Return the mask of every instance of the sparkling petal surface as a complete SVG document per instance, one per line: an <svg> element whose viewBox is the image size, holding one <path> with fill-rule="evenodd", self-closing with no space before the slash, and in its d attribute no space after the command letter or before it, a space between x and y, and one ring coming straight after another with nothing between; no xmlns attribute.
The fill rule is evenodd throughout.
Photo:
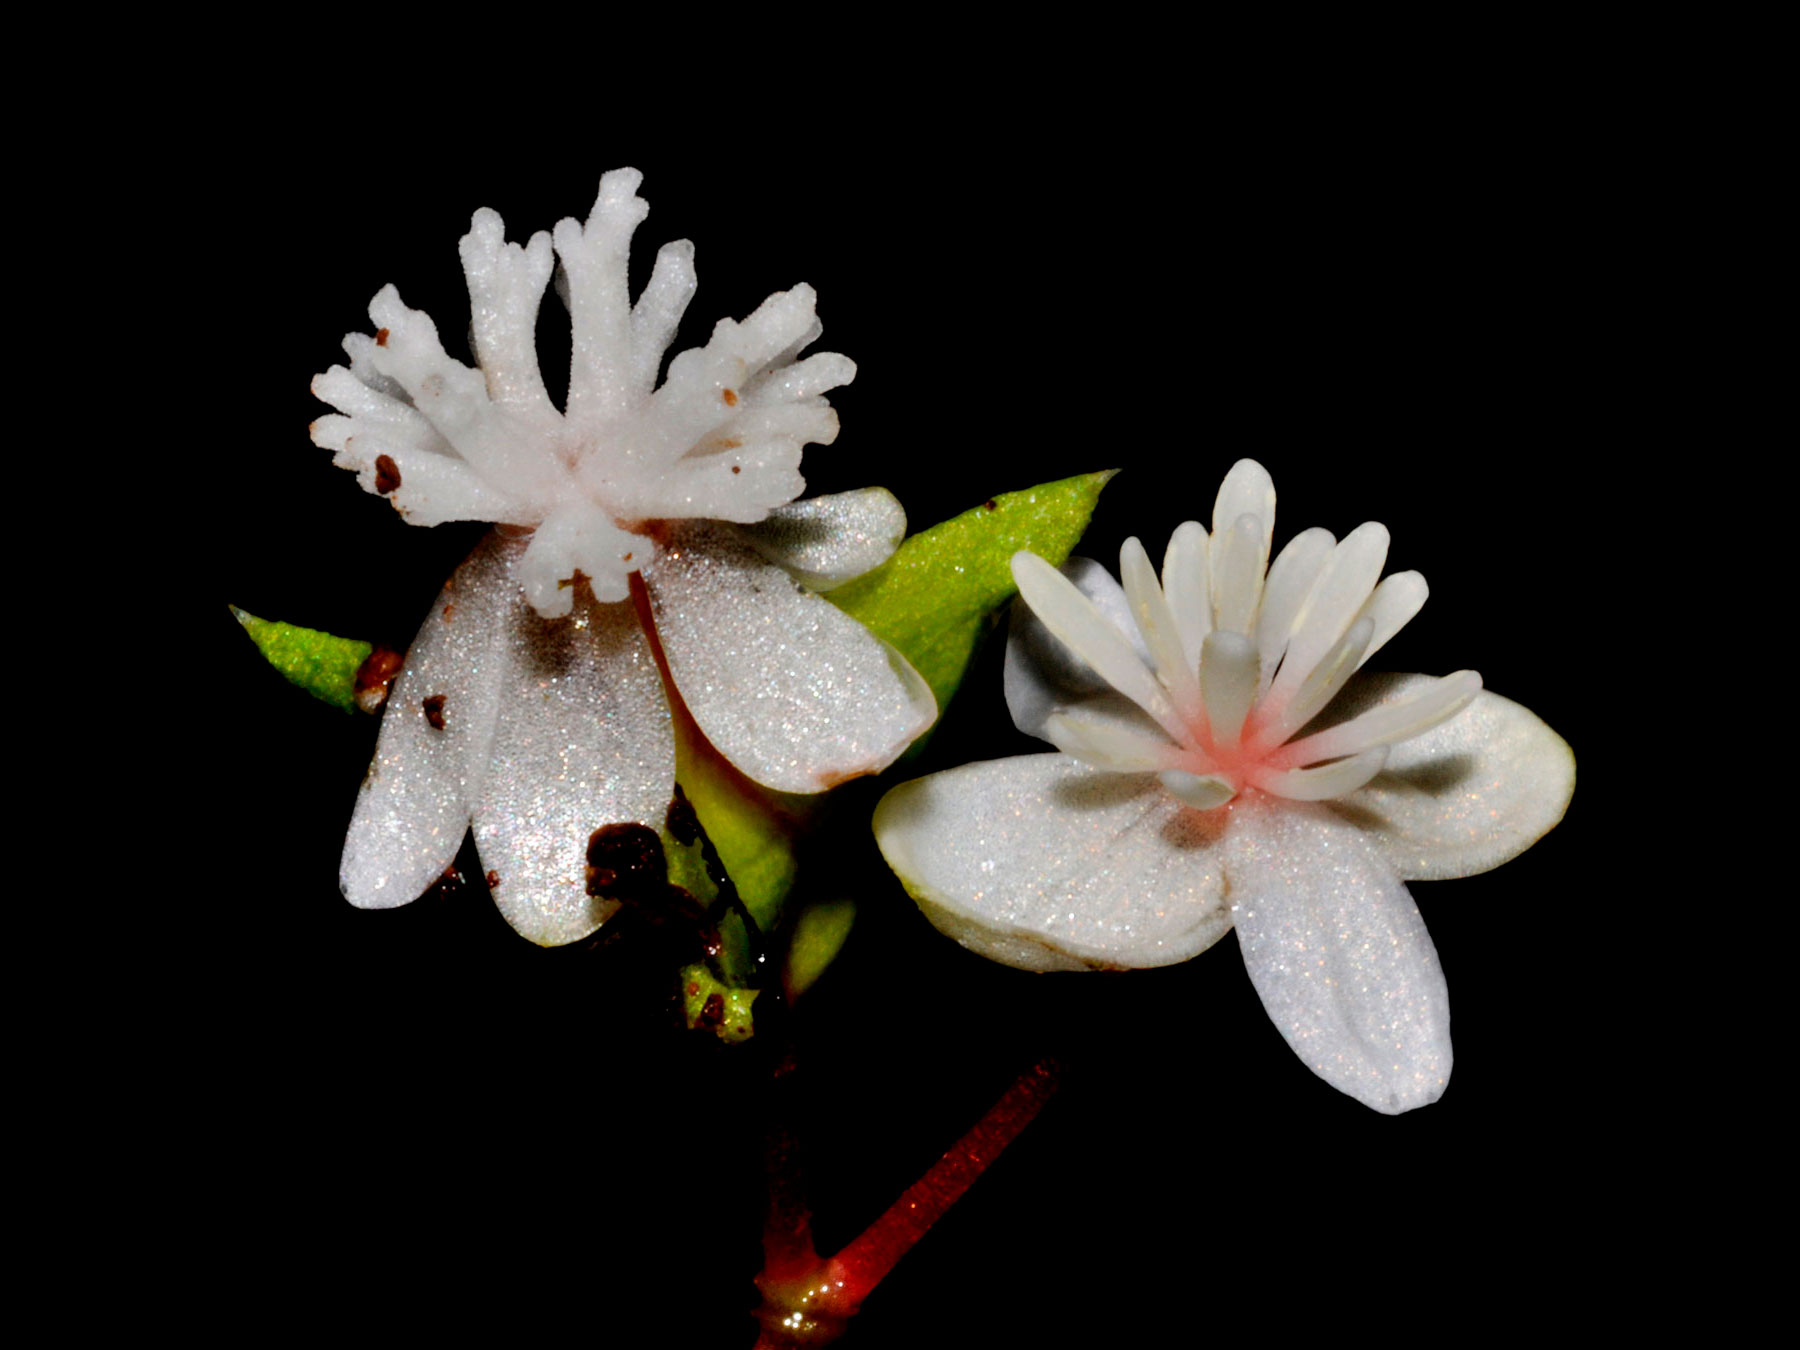
<svg viewBox="0 0 1800 1350"><path fill-rule="evenodd" d="M763 522L742 527L743 534L762 556L788 570L797 579L814 591L828 590L879 566L896 550L905 535L906 519L902 505L886 488L871 488L802 500L774 509Z"/></svg>
<svg viewBox="0 0 1800 1350"><path fill-rule="evenodd" d="M1041 738L1045 719L1058 708L1110 693L1113 687L1053 634L1022 599L1012 605L1003 677L1004 695L1016 727L1025 734ZM1080 556L1068 558L1060 570L1118 630L1138 638L1123 588L1099 562ZM1150 659L1147 648L1140 653L1146 664Z"/></svg>
<svg viewBox="0 0 1800 1350"><path fill-rule="evenodd" d="M340 865L340 887L350 903L365 908L389 908L409 903L433 884L450 866L466 832L496 713L500 671L492 650L498 620L518 591L510 569L522 547L491 532L449 579L418 632L384 709L376 752L358 797ZM433 725L432 709L443 726Z"/></svg>
<svg viewBox="0 0 1800 1350"><path fill-rule="evenodd" d="M1361 829L1403 879L1447 879L1485 872L1517 856L1559 822L1574 790L1574 758L1567 744L1529 709L1484 689L1459 714L1416 737L1392 746L1385 769L1366 785L1328 804L1329 809ZM1355 678L1320 721L1338 721L1413 695L1435 683L1422 675L1363 675Z"/></svg>
<svg viewBox="0 0 1800 1350"><path fill-rule="evenodd" d="M588 837L602 825L635 821L660 829L674 789L674 747L671 719L654 659L631 603L594 604L584 593L573 620L544 621L515 588L493 651L502 672L499 713L494 728L487 771L473 813L475 839L499 910L521 935L544 946L573 942L595 931L617 905L585 894Z"/></svg>
<svg viewBox="0 0 1800 1350"><path fill-rule="evenodd" d="M1224 849L1232 912L1248 973L1272 1020L1301 1059L1328 1083L1379 1112L1394 1114L1430 1103L1442 1095L1451 1071L1448 992L1434 947L1410 894L1363 832L1321 807L1264 801L1248 801L1233 809Z"/></svg>
<svg viewBox="0 0 1800 1350"><path fill-rule="evenodd" d="M888 862L934 925L969 949L1022 970L1046 970L1160 966L1186 960L1216 941L1229 927L1220 868L1224 814L1189 811L1166 794L1154 777L1103 774L1053 753L978 763L904 784L884 796L873 817L876 837Z"/></svg>
<svg viewBox="0 0 1800 1350"><path fill-rule="evenodd" d="M935 699L922 679L896 652L830 603L800 588L783 570L761 558L728 527L695 522L670 527L663 549L644 573L652 611L673 678L696 721L715 746L752 779L779 790L807 793L822 791L848 778L886 768L936 717Z"/></svg>

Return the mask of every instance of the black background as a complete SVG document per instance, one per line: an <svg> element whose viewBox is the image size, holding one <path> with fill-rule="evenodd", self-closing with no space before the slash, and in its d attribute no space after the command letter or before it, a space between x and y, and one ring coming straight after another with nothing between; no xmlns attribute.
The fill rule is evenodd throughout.
<svg viewBox="0 0 1800 1350"><path fill-rule="evenodd" d="M1469 666L1562 732L1586 771L1617 579L1608 568L1609 482L1631 452L1613 420L1632 186L1599 121L1550 115L1524 95L1432 107L1376 93L1306 108L1158 107L1047 120L1033 107L794 115L755 133L614 114L541 126L475 108L397 132L390 90L377 118L354 102L321 109L318 133L273 132L249 158L203 156L171 302L200 416L191 462L211 493L204 539L180 538L205 596L207 704L189 725L211 792L187 818L190 943L167 998L186 1015L167 1064L188 1084L175 1129L232 1298L330 1324L413 1331L496 1314L523 1336L574 1326L609 1344L749 1346L769 1051L725 1048L675 1029L660 961L648 944L543 952L511 934L478 885L390 912L357 912L336 891L337 853L377 726L307 699L263 666L224 605L402 646L480 526L408 527L308 441L309 387L385 282L435 317L453 354L467 311L455 246L476 206L499 209L514 239L588 211L601 171L630 163L646 173L633 288L664 240L694 238L700 285L678 346L802 279L817 288L826 348L857 360L836 445L807 451L809 491L887 485L921 529L1001 491L1117 466L1081 551L1114 567L1122 538L1139 534L1156 557L1180 520L1208 518L1220 475L1243 454L1267 464L1278 489L1277 546L1302 528L1382 520L1394 534L1389 570L1422 570L1433 596L1377 664L1435 674ZM878 860L864 824L881 784L845 790L837 826L806 858L808 883L862 906L843 958L789 1019L800 1074L792 1101L823 1249L851 1238L1039 1056L1060 1056L1065 1084L1041 1117L870 1300L844 1345L1150 1343L1152 1330L1200 1339L1216 1302L1297 1333L1366 1318L1388 1331L1523 1317L1581 1274L1584 1247L1621 1213L1611 1134L1617 1070L1603 1057L1605 952L1590 942L1596 782L1585 776L1565 823L1521 858L1484 877L1412 887L1447 971L1455 1015L1456 1073L1440 1103L1395 1119L1373 1114L1307 1073L1263 1014L1230 937L1183 967L1110 976L1029 976L977 959L931 931ZM915 772L1034 748L1005 717L996 643L978 661ZM567 359L561 307L548 300L539 330L554 390Z"/></svg>

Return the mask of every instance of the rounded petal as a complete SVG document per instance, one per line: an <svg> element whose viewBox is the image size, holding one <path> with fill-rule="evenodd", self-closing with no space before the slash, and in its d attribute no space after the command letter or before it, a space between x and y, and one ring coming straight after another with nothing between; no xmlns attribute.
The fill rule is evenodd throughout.
<svg viewBox="0 0 1800 1350"><path fill-rule="evenodd" d="M741 531L757 551L815 591L829 590L875 568L889 558L905 536L906 520L902 505L888 490L879 487L809 498L776 508L761 522L741 527Z"/></svg>
<svg viewBox="0 0 1800 1350"><path fill-rule="evenodd" d="M1016 727L1025 734L1043 739L1043 724L1055 709L1112 693L1112 686L1055 636L1022 598L1012 604L1003 678L1005 698ZM1059 569L1113 626L1126 636L1147 666L1151 658L1131 616L1130 605L1121 586L1099 563L1084 557L1071 557Z"/></svg>
<svg viewBox="0 0 1800 1350"><path fill-rule="evenodd" d="M1333 1086L1378 1111L1392 1115L1430 1103L1442 1094L1452 1069L1447 989L1434 947L1412 898L1378 851L1355 827L1318 806L1260 800L1234 808L1223 851L1233 916L1248 973L1271 1019L1306 1065Z"/></svg>
<svg viewBox="0 0 1800 1350"><path fill-rule="evenodd" d="M340 865L340 886L347 900L361 908L390 908L411 902L438 880L453 862L468 827L471 802L478 788L497 709L498 676L488 655L500 617L518 594L511 566L523 547L490 532L446 584L419 630L386 704L375 755L359 794Z"/></svg>
<svg viewBox="0 0 1800 1350"><path fill-rule="evenodd" d="M936 701L924 681L898 653L828 601L802 589L780 568L765 561L726 526L685 522L670 528L665 543L643 574L651 609L672 678L703 733L734 765L757 782L784 792L816 793L854 776L884 769L936 719Z"/></svg>
<svg viewBox="0 0 1800 1350"><path fill-rule="evenodd" d="M1220 868L1224 814L1189 811L1163 791L1155 776L1103 774L1055 753L976 763L904 784L887 793L875 811L873 826L884 856L933 925L969 949L1005 964L1033 971L1162 966L1187 960L1215 942L1230 926Z"/></svg>
<svg viewBox="0 0 1800 1350"><path fill-rule="evenodd" d="M1400 877L1410 880L1450 879L1485 872L1519 855L1560 821L1573 795L1575 760L1566 742L1526 708L1484 689L1459 714L1419 735L1393 745L1384 769L1366 785L1329 803L1329 808L1364 831ZM1336 723L1416 694L1435 683L1431 677L1416 675L1358 676L1325 714Z"/></svg>
<svg viewBox="0 0 1800 1350"><path fill-rule="evenodd" d="M586 851L591 834L603 825L634 822L661 829L674 792L674 745L671 719L655 660L631 604L595 604L584 594L572 619L546 622L517 591L487 661L497 669L501 700L482 786L472 811L475 838L496 904L519 934L543 946L571 943L593 932L618 907L616 902L586 893Z"/></svg>

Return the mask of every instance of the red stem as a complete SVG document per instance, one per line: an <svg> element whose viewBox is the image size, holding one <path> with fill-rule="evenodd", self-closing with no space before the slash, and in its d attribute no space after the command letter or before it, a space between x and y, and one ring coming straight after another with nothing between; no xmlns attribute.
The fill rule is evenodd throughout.
<svg viewBox="0 0 1800 1350"><path fill-rule="evenodd" d="M829 1263L833 1283L841 1281L842 1298L851 1309L860 1304L888 1272L969 1187L1039 1112L1057 1087L1059 1066L1047 1059L1020 1076L983 1117L875 1222L837 1254Z"/></svg>
<svg viewBox="0 0 1800 1350"><path fill-rule="evenodd" d="M798 1346L825 1344L839 1336L866 1296L1037 1114L1056 1088L1061 1068L1048 1058L1019 1077L981 1119L875 1222L829 1261L819 1260L811 1241L810 1218L801 1199L795 1141L790 1131L777 1127L769 1135L770 1210L764 1238L765 1267L757 1282L765 1297L758 1315L764 1326L757 1350L789 1350Z"/></svg>

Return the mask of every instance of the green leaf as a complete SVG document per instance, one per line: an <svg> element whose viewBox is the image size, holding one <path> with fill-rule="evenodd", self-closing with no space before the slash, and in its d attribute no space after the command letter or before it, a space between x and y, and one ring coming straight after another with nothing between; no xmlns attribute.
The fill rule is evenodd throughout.
<svg viewBox="0 0 1800 1350"><path fill-rule="evenodd" d="M856 916L856 904L848 899L811 903L801 910L795 922L782 973L785 996L790 1004L807 990L836 958L848 936Z"/></svg>
<svg viewBox="0 0 1800 1350"><path fill-rule="evenodd" d="M1077 476L1006 494L907 539L883 566L830 592L826 597L900 651L929 683L942 711L959 684L990 617L1017 592L1008 566L1013 553L1027 549L1060 567L1085 529L1101 492L1114 470Z"/></svg>
<svg viewBox="0 0 1800 1350"><path fill-rule="evenodd" d="M287 623L265 620L231 605L231 611L270 664L286 678L319 699L347 711L355 711L357 672L373 651L371 643L344 638Z"/></svg>

